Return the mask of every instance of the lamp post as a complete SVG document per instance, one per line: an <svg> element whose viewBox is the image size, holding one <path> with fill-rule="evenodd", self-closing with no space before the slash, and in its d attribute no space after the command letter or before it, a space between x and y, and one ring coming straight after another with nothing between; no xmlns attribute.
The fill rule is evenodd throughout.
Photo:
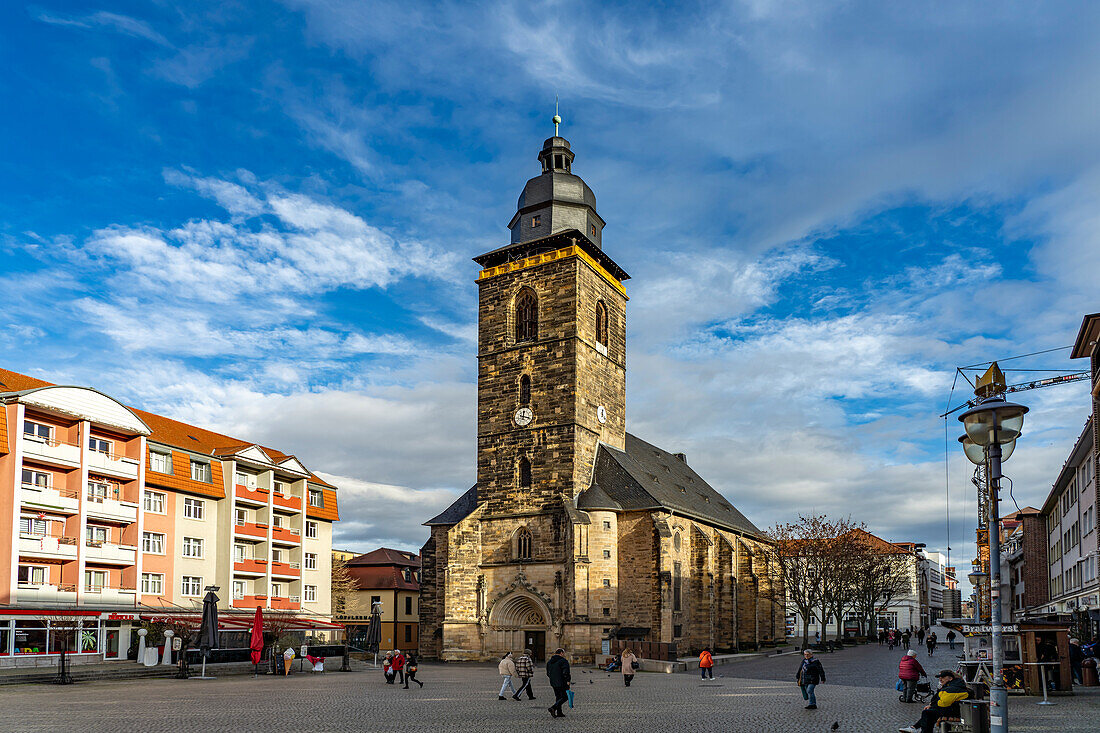
<svg viewBox="0 0 1100 733"><path fill-rule="evenodd" d="M990 510L989 520L990 594L993 664L993 676L990 693L990 721L991 733L1007 733L1007 695L1003 678L1004 648L1000 594L999 499L998 495L1004 444L1013 444L1021 432L1027 407L1008 402L996 393L998 385L1003 393L1003 377L995 363L979 383L978 395L992 395L959 416L970 441L985 450L989 465Z"/></svg>
<svg viewBox="0 0 1100 733"><path fill-rule="evenodd" d="M973 612L974 616L973 621L975 625L980 625L981 621L980 610L979 595L980 589L984 587L984 583L988 580L989 574L984 572L979 561L976 558L972 565L973 570L968 576L974 590L973 596Z"/></svg>

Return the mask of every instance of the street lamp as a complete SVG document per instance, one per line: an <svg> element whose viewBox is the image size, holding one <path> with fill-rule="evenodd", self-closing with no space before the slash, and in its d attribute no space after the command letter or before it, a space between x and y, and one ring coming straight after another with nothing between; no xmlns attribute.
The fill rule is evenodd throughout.
<svg viewBox="0 0 1100 733"><path fill-rule="evenodd" d="M990 693L990 733L1007 733L1007 695L1003 678L1004 649L1000 593L1001 574L1000 570L999 489L1004 445L1012 444L1021 433L1027 407L1009 402L994 394L958 416L970 441L985 451L989 466L990 514L989 519L990 591L993 669ZM978 394L989 394L995 391L999 381L1003 389L1003 376L994 364L979 383Z"/></svg>
<svg viewBox="0 0 1100 733"><path fill-rule="evenodd" d="M973 442L966 434L958 438L958 442L962 445L966 457L975 465L984 465L988 459L987 453L987 449ZM1002 445L1002 462L1007 461L1012 454L1016 444L1016 440L1014 439L1006 444Z"/></svg>
<svg viewBox="0 0 1100 733"><path fill-rule="evenodd" d="M973 596L974 602L974 621L975 625L981 625L979 593L984 583L989 579L989 574L983 571L981 568L980 562L976 559L972 564L972 572L967 575L974 590Z"/></svg>

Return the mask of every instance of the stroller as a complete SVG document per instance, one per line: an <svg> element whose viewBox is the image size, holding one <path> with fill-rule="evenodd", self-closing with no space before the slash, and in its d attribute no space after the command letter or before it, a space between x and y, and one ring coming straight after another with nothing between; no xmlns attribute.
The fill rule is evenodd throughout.
<svg viewBox="0 0 1100 733"><path fill-rule="evenodd" d="M913 700L922 703L927 703L930 699L932 695L930 683L926 678L917 681L913 696ZM899 701L904 702L905 700L904 689L899 695Z"/></svg>

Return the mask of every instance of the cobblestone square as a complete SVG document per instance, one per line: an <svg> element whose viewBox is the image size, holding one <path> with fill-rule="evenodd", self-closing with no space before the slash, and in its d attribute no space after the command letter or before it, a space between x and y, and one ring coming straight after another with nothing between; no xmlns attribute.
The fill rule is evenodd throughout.
<svg viewBox="0 0 1100 733"><path fill-rule="evenodd" d="M229 676L209 681L160 680L86 683L63 688L43 684L0 688L2 730L23 733L70 730L91 733L218 731L492 731L552 728L589 731L778 731L796 733L827 733L835 722L840 732L890 732L916 719L921 706L900 704L893 686L899 651L873 645L821 656L829 681L818 689L819 710L808 712L792 679L798 656L758 658L720 667L714 681L701 682L695 674L639 674L630 688L623 687L621 676L583 667L573 669L576 706L562 721L549 719L550 690L542 671L536 672L534 701L497 700L500 680L493 665L421 665L422 689L385 685L380 672L294 674L288 678ZM1037 698L1010 698L1010 718L1012 731L1058 731L1064 733L1095 731L1100 711L1100 688L1091 688L1071 697L1056 697L1054 706L1037 706ZM931 661L921 650L921 662L929 670L953 666L954 656L941 649Z"/></svg>

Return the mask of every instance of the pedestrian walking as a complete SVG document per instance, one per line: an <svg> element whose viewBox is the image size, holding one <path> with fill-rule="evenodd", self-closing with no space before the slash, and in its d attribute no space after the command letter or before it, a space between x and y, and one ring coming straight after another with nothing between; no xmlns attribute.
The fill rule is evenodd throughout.
<svg viewBox="0 0 1100 733"><path fill-rule="evenodd" d="M888 633L887 637L888 641L888 649L893 650L897 644L898 638L898 633L896 629L891 629Z"/></svg>
<svg viewBox="0 0 1100 733"><path fill-rule="evenodd" d="M409 689L409 681L416 682L421 689L424 685L420 680L416 679L416 674L418 666L417 660L415 654L411 652L405 657L404 670L405 679L404 682L404 689Z"/></svg>
<svg viewBox="0 0 1100 733"><path fill-rule="evenodd" d="M926 633L923 627L917 630L917 636L918 644L920 645L924 644Z"/></svg>
<svg viewBox="0 0 1100 733"><path fill-rule="evenodd" d="M949 646L950 651L955 651L955 645L956 635L954 630L949 630L946 636Z"/></svg>
<svg viewBox="0 0 1100 733"><path fill-rule="evenodd" d="M816 686L826 681L824 670L819 660L814 657L812 650L807 649L802 652L804 656L796 675L796 681L800 687L804 698L809 703L804 707L808 709L817 709L815 690Z"/></svg>
<svg viewBox="0 0 1100 733"><path fill-rule="evenodd" d="M392 652L387 652L383 661L383 670L385 678L387 684L394 684L394 680L396 676L396 672L393 668L393 656Z"/></svg>
<svg viewBox="0 0 1100 733"><path fill-rule="evenodd" d="M919 678L927 674L917 659L917 653L913 650L908 650L899 663L899 678L903 683L903 702L908 703L913 702L913 698Z"/></svg>
<svg viewBox="0 0 1100 733"><path fill-rule="evenodd" d="M1069 659L1074 682L1079 685L1083 684L1082 667L1084 658L1084 654L1078 639L1074 638L1069 638Z"/></svg>
<svg viewBox="0 0 1100 733"><path fill-rule="evenodd" d="M547 663L546 672L555 695L555 702L548 709L552 717L565 717L562 711L562 705L568 702L568 692L570 684L570 666L564 655L564 649L558 648Z"/></svg>
<svg viewBox="0 0 1100 733"><path fill-rule="evenodd" d="M886 632L883 628L878 631L878 644L883 645L886 639Z"/></svg>
<svg viewBox="0 0 1100 733"><path fill-rule="evenodd" d="M911 634L908 628L901 634L901 642L902 646L908 649L910 645L911 638Z"/></svg>
<svg viewBox="0 0 1100 733"><path fill-rule="evenodd" d="M498 666L498 672L503 678L503 682L498 695L498 700L505 700L505 690L510 688L513 698L516 697L517 691L514 687L512 681L512 677L518 677L518 672L514 661L512 652L508 651L503 655Z"/></svg>
<svg viewBox="0 0 1100 733"><path fill-rule="evenodd" d="M699 665L701 673L701 679L707 679L708 675L713 681L713 669L714 663L712 654L709 649L704 649L699 656Z"/></svg>
<svg viewBox="0 0 1100 733"><path fill-rule="evenodd" d="M533 654L530 649L525 649L521 655L515 661L515 667L521 683L521 686L512 698L518 701L521 693L525 691L529 700L535 700L531 685L531 681L534 674Z"/></svg>
<svg viewBox="0 0 1100 733"><path fill-rule="evenodd" d="M400 650L394 650L394 656L392 665L398 682L404 684L404 670L406 658Z"/></svg>
<svg viewBox="0 0 1100 733"><path fill-rule="evenodd" d="M935 648L937 644L937 636L935 632L931 632L927 638L927 643L928 655L931 656L934 654Z"/></svg>
<svg viewBox="0 0 1100 733"><path fill-rule="evenodd" d="M635 675L638 662L638 658L630 648L626 648L621 655L621 670L625 687L629 687Z"/></svg>

